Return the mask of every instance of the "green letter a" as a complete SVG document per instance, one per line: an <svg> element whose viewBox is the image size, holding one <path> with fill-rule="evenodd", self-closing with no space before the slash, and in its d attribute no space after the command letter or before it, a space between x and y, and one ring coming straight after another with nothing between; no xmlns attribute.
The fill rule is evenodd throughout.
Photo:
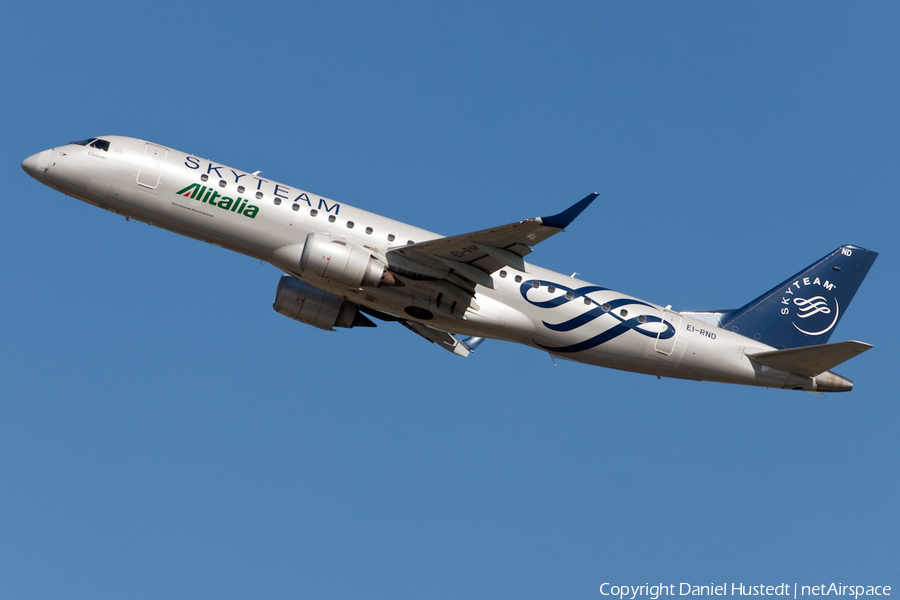
<svg viewBox="0 0 900 600"><path fill-rule="evenodd" d="M193 198L197 190L201 185L197 183L194 183L175 193L178 195L189 196ZM186 193L193 190L190 194Z"/></svg>

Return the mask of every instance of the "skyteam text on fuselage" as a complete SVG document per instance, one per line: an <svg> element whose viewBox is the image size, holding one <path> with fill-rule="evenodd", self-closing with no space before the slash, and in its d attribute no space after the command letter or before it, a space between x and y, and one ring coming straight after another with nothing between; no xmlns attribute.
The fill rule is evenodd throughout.
<svg viewBox="0 0 900 600"><path fill-rule="evenodd" d="M819 392L852 390L852 382L829 370L872 346L854 341L827 343L878 253L845 244L744 306L733 310L679 312L527 263L524 259L538 243L566 228L598 195L591 194L559 214L449 237L442 236L228 166L134 138L107 135L46 150L23 160L23 169L41 183L89 204L269 262L285 273L277 285L274 308L285 316L326 330L375 325L371 318L398 322L425 339L464 357L487 338L521 343L571 361L660 376Z"/></svg>

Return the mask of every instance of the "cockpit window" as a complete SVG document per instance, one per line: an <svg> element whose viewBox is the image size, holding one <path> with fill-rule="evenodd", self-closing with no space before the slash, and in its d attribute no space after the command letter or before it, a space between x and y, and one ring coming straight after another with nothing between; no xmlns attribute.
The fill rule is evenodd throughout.
<svg viewBox="0 0 900 600"><path fill-rule="evenodd" d="M90 138L85 140L69 142L74 145L87 146L99 149L104 151L108 151L110 144L108 141L97 138Z"/></svg>

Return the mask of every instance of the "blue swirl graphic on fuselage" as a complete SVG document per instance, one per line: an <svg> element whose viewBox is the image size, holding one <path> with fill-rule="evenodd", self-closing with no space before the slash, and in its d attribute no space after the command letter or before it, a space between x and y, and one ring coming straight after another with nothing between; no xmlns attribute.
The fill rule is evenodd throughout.
<svg viewBox="0 0 900 600"><path fill-rule="evenodd" d="M609 316L619 321L619 323L599 334L581 342L566 346L554 347L536 344L549 351L564 353L578 352L590 349L616 338L629 331L633 331L647 337L662 339L668 339L675 335L675 330L672 324L656 316L641 315L626 319L613 312L617 308L626 305L639 305L654 308L653 306L641 301L625 298L614 299L607 302L609 310L603 310L602 306L586 296L587 293L598 291L608 291L607 288L591 285L573 289L553 282L541 280L527 280L520 285L520 293L527 302L539 308L554 308L579 299L588 301L593 307L584 313L565 322L553 324L542 321L548 329L561 332L573 331L603 316ZM567 293L542 302L530 300L527 295L529 290L534 289L534 281L541 286L551 286ZM642 330L641 326L650 323L664 323L667 330L658 333ZM644 322L639 321L641 316L646 317ZM572 294L571 298L567 297L568 292Z"/></svg>

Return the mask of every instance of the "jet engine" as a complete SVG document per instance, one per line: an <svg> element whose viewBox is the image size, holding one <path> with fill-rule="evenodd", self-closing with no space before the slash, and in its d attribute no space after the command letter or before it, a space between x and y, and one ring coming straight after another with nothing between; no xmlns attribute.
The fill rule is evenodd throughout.
<svg viewBox="0 0 900 600"><path fill-rule="evenodd" d="M375 327L375 324L361 313L356 305L305 283L293 277L284 275L279 282L273 307L279 313L296 320L322 329L332 331L333 327L348 328L356 326L367 327Z"/></svg>
<svg viewBox="0 0 900 600"><path fill-rule="evenodd" d="M299 271L302 276L348 287L391 285L395 283L393 276L385 269L385 265L379 261L365 248L320 234L310 233L307 237L299 262Z"/></svg>

